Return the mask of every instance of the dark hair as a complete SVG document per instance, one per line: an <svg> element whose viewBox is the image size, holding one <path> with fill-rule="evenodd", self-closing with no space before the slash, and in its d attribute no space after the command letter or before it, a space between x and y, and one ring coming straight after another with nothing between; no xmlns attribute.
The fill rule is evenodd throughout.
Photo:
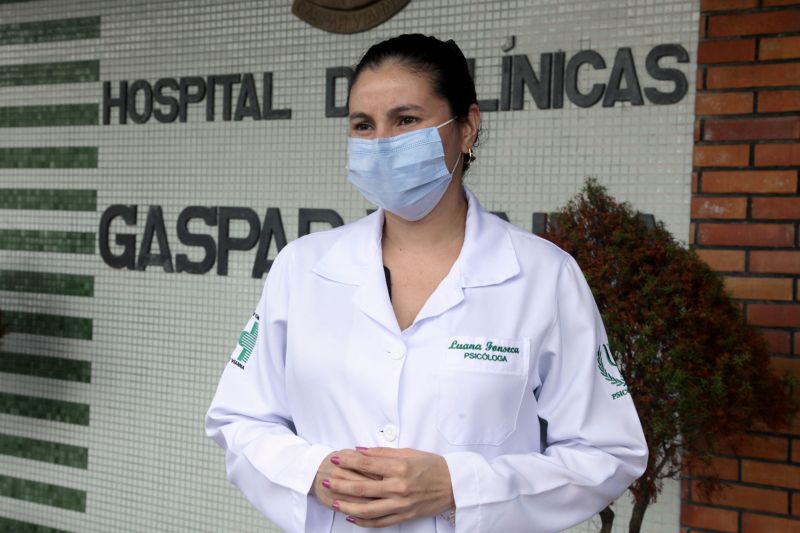
<svg viewBox="0 0 800 533"><path fill-rule="evenodd" d="M388 61L393 61L413 72L423 74L429 79L434 92L443 98L448 102L451 114L461 121L466 119L470 106L477 103L476 91L467 61L461 50L453 40L442 41L434 37L421 34L404 34L378 43L371 46L356 66L353 78L353 85L365 69L376 69ZM474 157L463 154L463 170L466 171Z"/></svg>

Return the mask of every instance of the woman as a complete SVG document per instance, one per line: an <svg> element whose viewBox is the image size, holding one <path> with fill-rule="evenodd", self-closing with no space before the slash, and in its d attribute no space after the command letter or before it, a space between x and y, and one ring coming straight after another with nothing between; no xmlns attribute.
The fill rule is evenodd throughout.
<svg viewBox="0 0 800 533"><path fill-rule="evenodd" d="M456 44L420 35L405 35L374 45L357 66L349 99L348 179L380 210L351 224L296 240L279 253L266 281L263 295L222 377L206 420L207 433L225 450L229 478L261 512L286 531L357 531L364 527L385 527L398 532L559 531L589 518L621 494L645 468L647 449L633 403L598 371L595 354L608 342L594 300L576 262L559 248L486 212L462 183L480 127L480 114L466 60Z"/></svg>

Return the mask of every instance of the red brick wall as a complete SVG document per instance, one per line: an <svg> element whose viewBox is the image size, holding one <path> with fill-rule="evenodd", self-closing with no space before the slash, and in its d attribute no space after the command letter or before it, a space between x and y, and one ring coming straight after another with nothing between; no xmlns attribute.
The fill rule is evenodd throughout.
<svg viewBox="0 0 800 533"><path fill-rule="evenodd" d="M700 40L698 50L695 139L690 238L701 257L723 275L729 291L741 304L750 323L760 328L772 349L774 369L788 370L800 378L800 271L798 170L800 166L800 1L774 0L701 0ZM681 523L685 531L762 532L800 532L800 422L782 433L748 432L735 449L722 450L714 465L724 482L725 489L709 499L698 490L696 477L703 472L687 473L683 483Z"/></svg>

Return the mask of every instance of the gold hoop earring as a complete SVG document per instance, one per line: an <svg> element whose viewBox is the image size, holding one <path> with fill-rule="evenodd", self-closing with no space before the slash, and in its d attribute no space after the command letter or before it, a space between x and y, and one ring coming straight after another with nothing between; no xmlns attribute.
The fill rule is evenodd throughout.
<svg viewBox="0 0 800 533"><path fill-rule="evenodd" d="M468 153L468 160L471 161L474 159L472 148L469 148Z"/></svg>

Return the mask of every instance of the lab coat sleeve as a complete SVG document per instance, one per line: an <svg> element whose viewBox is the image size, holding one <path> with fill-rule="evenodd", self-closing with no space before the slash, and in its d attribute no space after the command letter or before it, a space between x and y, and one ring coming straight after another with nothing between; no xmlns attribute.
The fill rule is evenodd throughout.
<svg viewBox="0 0 800 533"><path fill-rule="evenodd" d="M301 532L306 530L309 492L320 464L332 450L322 445L310 443L295 434L285 395L286 320L290 289L287 278L291 261L290 248L285 248L275 260L267 278L254 318L258 324L257 338L248 359L239 367L234 361L243 348L237 346L223 373L205 420L206 434L225 450L228 479L239 488L254 507L286 532ZM245 333L239 345L249 346ZM252 333L252 321L244 329Z"/></svg>
<svg viewBox="0 0 800 533"><path fill-rule="evenodd" d="M588 285L573 258L568 256L563 260L556 285L555 317L531 363L541 382L537 399L540 418L547 422L547 447L540 453L500 455L490 461L473 452L455 452L444 456L450 470L456 505L456 532L498 531L557 532L588 519L622 494L629 485L643 473L647 460L647 447L634 405L624 387L611 382L601 372L595 355L607 341L601 318ZM539 422L518 420L518 427L524 427Z"/></svg>

